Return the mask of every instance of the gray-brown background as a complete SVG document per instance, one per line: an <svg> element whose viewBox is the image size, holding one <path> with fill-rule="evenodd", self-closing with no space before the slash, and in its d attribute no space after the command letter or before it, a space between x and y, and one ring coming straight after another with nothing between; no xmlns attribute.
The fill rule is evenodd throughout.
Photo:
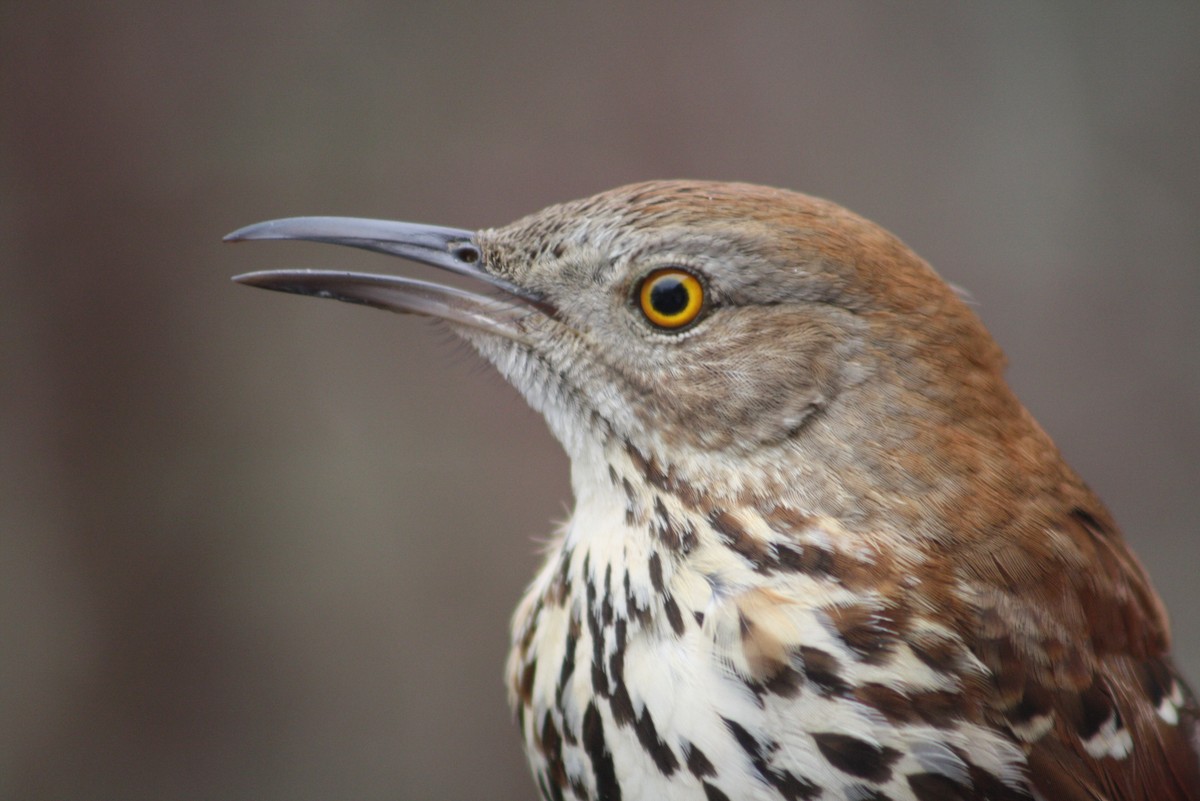
<svg viewBox="0 0 1200 801"><path fill-rule="evenodd" d="M1012 358L1011 381L1073 462L1109 502L1174 613L1179 661L1200 680L1198 497L1200 434L1200 4L710 3L636 5L338 2L129 3L0 3L0 797L8 799L513 799L533 797L500 685L508 616L537 561L535 540L567 506L566 462L533 413L444 332L420 321L234 287L227 277L250 268L331 266L421 272L381 257L308 245L222 246L221 234L264 217L327 213L393 217L470 227L499 224L550 203L647 177L701 177L769 182L831 197L895 230L951 280L973 290L981 313Z"/></svg>

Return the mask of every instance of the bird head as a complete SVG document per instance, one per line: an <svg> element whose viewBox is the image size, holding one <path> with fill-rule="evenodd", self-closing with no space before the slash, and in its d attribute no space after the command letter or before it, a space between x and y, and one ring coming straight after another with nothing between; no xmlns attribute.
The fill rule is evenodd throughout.
<svg viewBox="0 0 1200 801"><path fill-rule="evenodd" d="M347 218L296 218L252 225L226 239L301 239L355 246L399 256L476 279L490 294L398 277L323 271L270 271L237 276L241 283L441 318L478 350L541 412L574 461L602 462L604 452L619 445L710 484L735 488L748 460L805 494L805 506L827 506L839 497L872 498L871 488L846 486L848 482L919 484L922 459L946 457L939 436L976 444L966 449L978 461L994 433L1019 410L1000 377L1003 357L973 312L925 263L892 234L835 204L802 194L745 184L661 180L637 184L549 208L501 228L477 231Z"/></svg>

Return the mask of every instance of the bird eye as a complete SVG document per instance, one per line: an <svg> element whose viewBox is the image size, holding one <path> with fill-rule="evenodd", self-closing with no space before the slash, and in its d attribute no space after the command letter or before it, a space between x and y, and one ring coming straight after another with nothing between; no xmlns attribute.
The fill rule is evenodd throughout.
<svg viewBox="0 0 1200 801"><path fill-rule="evenodd" d="M702 310L704 298L703 286L695 276L684 270L672 267L653 271L642 280L637 294L641 311L652 324L663 329L679 329L694 321Z"/></svg>

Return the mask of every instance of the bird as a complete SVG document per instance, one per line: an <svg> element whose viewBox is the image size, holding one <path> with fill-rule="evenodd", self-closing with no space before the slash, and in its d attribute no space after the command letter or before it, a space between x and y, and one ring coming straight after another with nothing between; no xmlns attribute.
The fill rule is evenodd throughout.
<svg viewBox="0 0 1200 801"><path fill-rule="evenodd" d="M506 226L478 231L346 217L301 217L259 223L233 232L227 240L310 240L378 251L471 278L478 291L398 276L318 270L272 270L236 276L242 284L436 318L462 337L540 412L569 457L574 507L515 612L506 677L517 726L541 796L547 801L742 801L1152 801L1200 800L1200 706L1170 657L1169 627L1163 605L1107 508L1075 472L1004 380L1005 357L967 301L894 234L832 202L787 190L742 183L666 180L629 185L544 209Z"/></svg>

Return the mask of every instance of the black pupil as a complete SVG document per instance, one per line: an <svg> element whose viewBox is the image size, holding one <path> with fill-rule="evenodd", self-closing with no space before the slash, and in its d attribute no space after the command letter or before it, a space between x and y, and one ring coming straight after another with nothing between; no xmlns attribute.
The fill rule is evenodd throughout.
<svg viewBox="0 0 1200 801"><path fill-rule="evenodd" d="M682 312L687 308L689 300L689 291L680 279L672 276L668 276L657 279L650 290L650 304L655 311L665 316L673 316Z"/></svg>

